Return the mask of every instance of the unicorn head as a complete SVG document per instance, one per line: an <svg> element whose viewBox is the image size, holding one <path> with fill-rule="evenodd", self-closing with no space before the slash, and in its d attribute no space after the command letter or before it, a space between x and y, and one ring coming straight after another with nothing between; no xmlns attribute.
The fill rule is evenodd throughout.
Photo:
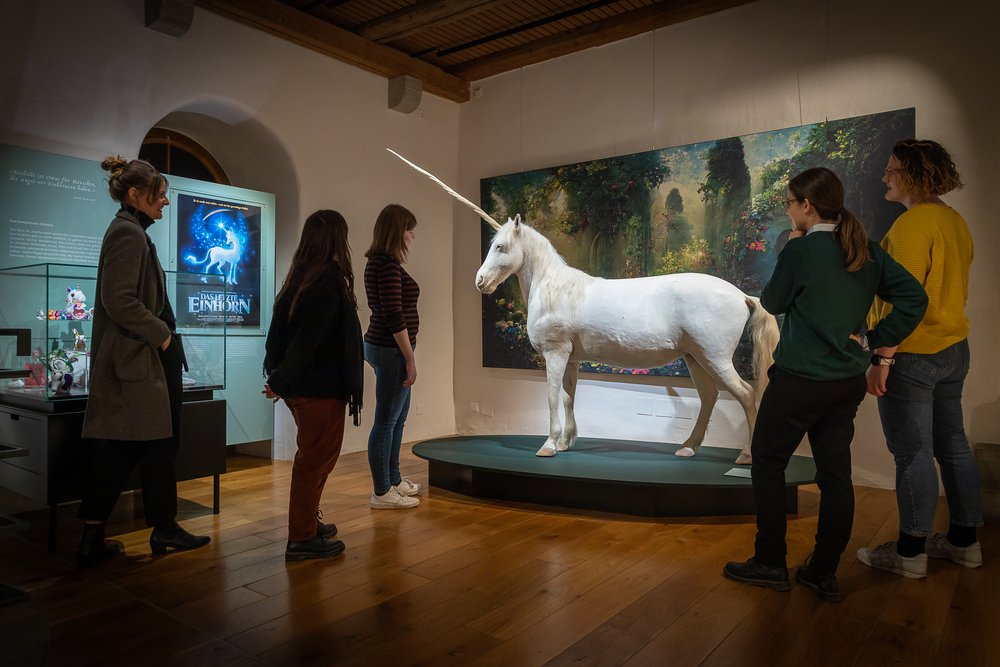
<svg viewBox="0 0 1000 667"><path fill-rule="evenodd" d="M511 275L517 273L524 266L525 258L522 241L526 233L526 227L522 225L520 214L516 214L513 219L509 218L505 224L495 234L485 260L476 275L476 288L484 294L490 294Z"/></svg>

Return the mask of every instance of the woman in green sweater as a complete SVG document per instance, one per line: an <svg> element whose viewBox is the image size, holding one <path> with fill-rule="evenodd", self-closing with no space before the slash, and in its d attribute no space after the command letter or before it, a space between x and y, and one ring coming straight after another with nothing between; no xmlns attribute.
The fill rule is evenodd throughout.
<svg viewBox="0 0 1000 667"><path fill-rule="evenodd" d="M948 559L966 567L979 567L983 560L976 530L983 522L978 469L964 429L961 396L971 361L968 340L969 322L965 311L974 244L963 217L939 197L962 186L959 175L949 153L937 142L911 139L897 142L885 170L886 200L901 202L908 210L897 219L882 242L882 248L924 284L929 300L927 311L917 328L896 347L887 345L876 351L896 362L893 366L874 368L868 374L869 392L876 396L886 441L896 463L896 491L900 520L899 538L873 549L863 548L857 552L860 562L910 578L926 577L928 557ZM939 490L935 459L939 464L949 511L948 535L932 533ZM889 309L877 299L870 316L877 319Z"/></svg>
<svg viewBox="0 0 1000 667"><path fill-rule="evenodd" d="M744 562L729 562L723 575L740 582L785 591L790 589L786 560L785 467L807 433L817 469L816 478L821 494L815 552L796 572L796 580L817 592L822 601L839 602L840 594L835 572L851 534L854 506L850 451L856 411L866 392L866 371L871 364L883 363L855 333L862 329L874 296L893 304L893 310L866 334L871 347L895 346L915 328L926 308L927 297L919 283L876 244L869 240L860 221L844 208L844 190L839 178L827 168L812 168L790 179L785 207L794 228L760 297L765 310L785 317L752 439L752 480L757 512L757 531L754 556Z"/></svg>

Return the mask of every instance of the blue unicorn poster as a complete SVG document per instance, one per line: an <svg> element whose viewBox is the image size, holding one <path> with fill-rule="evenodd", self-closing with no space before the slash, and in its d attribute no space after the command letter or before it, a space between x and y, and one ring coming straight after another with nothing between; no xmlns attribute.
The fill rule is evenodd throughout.
<svg viewBox="0 0 1000 667"><path fill-rule="evenodd" d="M177 309L178 324L186 326L244 326L260 326L260 250L261 210L259 206L195 195L179 194L177 200L177 266L180 271L203 275L199 279L186 279L177 285ZM226 286L222 290L217 276L221 276Z"/></svg>

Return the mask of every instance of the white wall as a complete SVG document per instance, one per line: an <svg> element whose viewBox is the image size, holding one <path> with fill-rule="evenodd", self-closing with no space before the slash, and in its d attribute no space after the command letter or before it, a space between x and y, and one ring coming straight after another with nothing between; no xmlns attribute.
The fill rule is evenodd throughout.
<svg viewBox="0 0 1000 667"><path fill-rule="evenodd" d="M964 394L968 429L973 440L1000 439L1000 271L1000 214L992 201L1000 142L995 110L1000 107L996 79L1000 66L1000 50L991 32L1000 19L998 7L962 1L945 7L932 0L905 3L861 0L766 0L478 82L482 94L461 108L459 191L477 194L480 178L532 169L914 106L918 134L939 140L951 149L967 186L946 199L966 216L977 242L969 305L974 362ZM543 373L481 368L481 299L472 282L479 263L479 232L475 214L456 208L455 241L455 387L457 430L462 433L547 433L547 410ZM578 390L577 413L581 435L678 442L686 436L690 420L636 415L639 399L657 398L661 404L689 403L693 391L685 380L626 385L588 375ZM895 470L884 443L873 398L861 405L853 449L856 482L892 487ZM741 411L731 398L719 402L705 444L738 447L746 435Z"/></svg>
<svg viewBox="0 0 1000 667"><path fill-rule="evenodd" d="M169 126L186 131L215 152L236 185L277 193L277 279L283 278L305 216L317 208L336 208L349 220L359 298L364 303L362 271L375 217L384 205L393 201L408 206L419 219L418 237L407 267L421 286L418 376L406 437L419 438L453 432L452 211L450 198L431 188L383 149L392 147L453 181L457 179L458 105L425 93L420 112L406 115L387 109L387 81L379 77L197 8L191 30L179 39L144 29L142 0L44 0L38 1L0 0L0 142L96 160L113 151L134 157L147 130L165 117ZM374 377L368 369L363 427L346 429L345 452L365 449L374 405ZM286 410L280 406L276 415L275 454L286 459L294 453L294 427ZM360 314L365 327L369 311L364 306ZM271 409L262 397L260 409Z"/></svg>

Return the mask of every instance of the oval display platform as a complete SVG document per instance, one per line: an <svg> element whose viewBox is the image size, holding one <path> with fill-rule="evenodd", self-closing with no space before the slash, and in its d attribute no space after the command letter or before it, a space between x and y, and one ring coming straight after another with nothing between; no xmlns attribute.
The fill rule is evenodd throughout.
<svg viewBox="0 0 1000 667"><path fill-rule="evenodd" d="M534 456L545 436L507 435L457 436L421 441L413 446L413 454L429 462L429 485L471 496L648 516L684 516L754 514L754 503L748 465L733 464L739 450L702 446L694 458L675 457L673 453L679 446L675 444L579 437L572 449L547 458ZM797 512L797 486L814 483L815 469L812 457L793 456L786 471L786 506L789 513ZM735 469L747 476L726 475Z"/></svg>

